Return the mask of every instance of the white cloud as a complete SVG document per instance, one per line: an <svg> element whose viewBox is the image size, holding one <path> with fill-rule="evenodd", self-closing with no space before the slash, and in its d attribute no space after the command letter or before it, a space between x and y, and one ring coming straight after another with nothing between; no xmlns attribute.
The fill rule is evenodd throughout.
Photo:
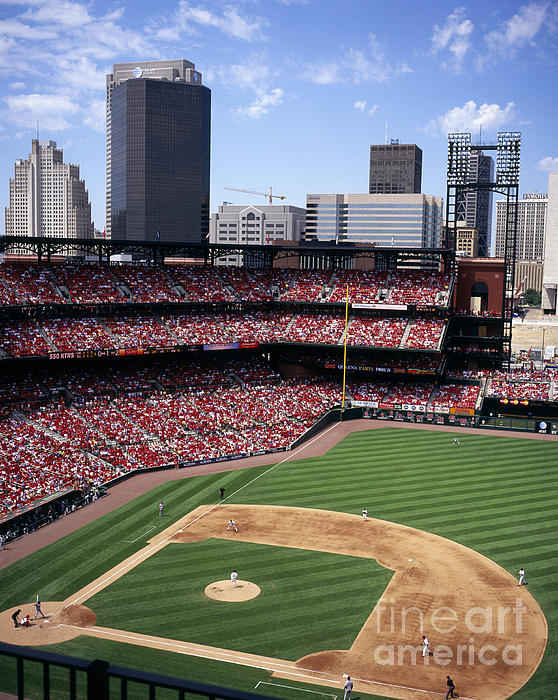
<svg viewBox="0 0 558 700"><path fill-rule="evenodd" d="M489 130L494 130L514 119L514 102L508 102L504 108L497 104L491 104L485 103L478 106L473 100L469 100L462 106L458 106L448 110L443 114L431 120L423 131L434 134L446 134L450 132L477 132L480 127Z"/></svg>
<svg viewBox="0 0 558 700"><path fill-rule="evenodd" d="M263 39L262 30L266 23L265 19L258 17L249 20L241 16L235 7L229 6L224 8L222 15L218 15L202 7L191 5L184 0L180 0L176 18L182 29L192 31L192 24L197 25L214 27L230 37L250 41Z"/></svg>
<svg viewBox="0 0 558 700"><path fill-rule="evenodd" d="M284 93L280 88L275 88L269 92L258 95L254 101L247 107L242 108L238 108L233 112L239 117L252 120L256 120L268 114L271 107L281 105Z"/></svg>
<svg viewBox="0 0 558 700"><path fill-rule="evenodd" d="M302 78L310 82L321 85L337 83L341 81L341 66L335 62L331 62L327 63L321 63L307 64L306 69L301 75Z"/></svg>
<svg viewBox="0 0 558 700"><path fill-rule="evenodd" d="M21 82L15 82L11 84L10 85L10 89L15 90L20 90L24 88L25 87L25 83Z"/></svg>
<svg viewBox="0 0 558 700"><path fill-rule="evenodd" d="M217 74L223 85L230 87L234 87L241 90L253 90L259 92L264 92L269 81L270 75L270 70L267 57L262 53L253 53L245 59L242 63L233 64L217 69Z"/></svg>
<svg viewBox="0 0 558 700"><path fill-rule="evenodd" d="M49 0L46 2L38 4L38 9L33 10L29 9L21 16L25 19L35 22L46 22L60 26L74 28L86 25L91 21L91 17L88 12L85 5L65 0Z"/></svg>
<svg viewBox="0 0 558 700"><path fill-rule="evenodd" d="M96 131L103 133L105 132L106 118L106 107L105 100L101 99L92 99L84 109L83 123Z"/></svg>
<svg viewBox="0 0 558 700"><path fill-rule="evenodd" d="M79 106L69 96L56 94L32 94L7 95L4 99L8 109L4 112L4 118L20 127L35 128L38 119L41 128L50 131L59 131L67 128L71 125L67 118L79 112Z"/></svg>
<svg viewBox="0 0 558 700"><path fill-rule="evenodd" d="M55 58L57 66L56 74L59 81L62 85L73 88L71 90L85 91L92 90L98 93L104 91L106 83L106 75L109 71L109 65L100 70L97 67L88 57L83 56L73 60L65 56Z"/></svg>
<svg viewBox="0 0 558 700"><path fill-rule="evenodd" d="M485 39L489 52L489 57L480 60L481 65L488 58L506 58L513 57L518 49L528 44L533 44L536 36L543 27L548 15L548 3L539 3L535 2L521 6L516 14L502 24L501 28L493 30L486 35Z"/></svg>
<svg viewBox="0 0 558 700"><path fill-rule="evenodd" d="M367 100L363 101L355 101L353 107L358 110L364 114L365 112L367 116L373 116L376 112L378 108L377 104L372 105L370 108L366 109L367 105Z"/></svg>
<svg viewBox="0 0 558 700"><path fill-rule="evenodd" d="M386 59L385 52L374 34L369 34L369 40L368 47L364 50L353 48L349 48L338 61L322 63L307 64L306 69L302 74L302 78L316 84L324 85L347 81L357 84L372 82L385 82L400 74L413 72L411 68L404 62L393 64Z"/></svg>
<svg viewBox="0 0 558 700"><path fill-rule="evenodd" d="M457 69L461 69L460 68L465 56L471 45L470 37L474 30L474 26L470 19L464 18L465 7L458 7L447 18L444 26L434 25L432 37L432 52L436 54L446 48L453 54L454 64Z"/></svg>
<svg viewBox="0 0 558 700"><path fill-rule="evenodd" d="M551 172L558 172L558 157L547 156L543 158L538 162L537 166L539 170Z"/></svg>

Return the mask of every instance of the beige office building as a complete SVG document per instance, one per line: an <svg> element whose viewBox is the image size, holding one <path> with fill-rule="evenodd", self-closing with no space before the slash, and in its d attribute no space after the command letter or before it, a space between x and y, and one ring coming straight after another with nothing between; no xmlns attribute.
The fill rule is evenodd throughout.
<svg viewBox="0 0 558 700"><path fill-rule="evenodd" d="M478 253L479 233L477 228L468 226L465 222L457 222L456 231L456 254L468 257L477 257Z"/></svg>
<svg viewBox="0 0 558 700"><path fill-rule="evenodd" d="M545 225L548 200L547 194L532 193L524 194L518 203L517 221L516 260L542 260L544 252ZM496 205L496 224L495 257L504 257L505 247L506 200L497 200Z"/></svg>
<svg viewBox="0 0 558 700"><path fill-rule="evenodd" d="M91 220L91 207L84 180L80 180L79 165L63 163L63 152L54 141L40 141L32 139L32 151L27 160L17 159L14 168L14 176L9 183L9 206L5 211L6 235L14 235L68 238L93 238L94 226Z"/></svg>

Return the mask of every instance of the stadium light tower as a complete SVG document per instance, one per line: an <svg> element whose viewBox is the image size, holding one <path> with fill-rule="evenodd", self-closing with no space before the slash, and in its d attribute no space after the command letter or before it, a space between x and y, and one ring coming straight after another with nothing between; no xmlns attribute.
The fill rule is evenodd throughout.
<svg viewBox="0 0 558 700"><path fill-rule="evenodd" d="M457 205L459 197L467 192L484 190L501 194L506 198L503 299L502 304L502 324L501 328L502 346L500 357L500 365L509 368L511 359L511 351L514 291L515 263L520 165L521 132L499 132L496 143L472 145L470 133L448 133L446 220L447 246L455 251L457 224ZM468 181L471 152L486 150L496 150L496 170L494 182L472 182Z"/></svg>

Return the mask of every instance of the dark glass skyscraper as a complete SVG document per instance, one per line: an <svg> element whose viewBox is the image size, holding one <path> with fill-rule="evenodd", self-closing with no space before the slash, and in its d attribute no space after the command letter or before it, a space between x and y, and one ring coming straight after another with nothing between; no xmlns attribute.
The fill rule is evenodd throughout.
<svg viewBox="0 0 558 700"><path fill-rule="evenodd" d="M116 64L111 75L107 76L107 231L112 239L171 242L198 243L207 237L209 229L210 142L211 92L201 84L201 76L189 61L161 61L136 64Z"/></svg>
<svg viewBox="0 0 558 700"><path fill-rule="evenodd" d="M492 213L492 203L493 195L492 191L483 188L460 192L457 197L456 213L458 222L465 222L467 226L478 229L478 257L485 257L490 256ZM479 151L471 151L469 165L468 182L473 183L486 184L492 182L494 178L494 162L491 156L486 155Z"/></svg>
<svg viewBox="0 0 558 700"><path fill-rule="evenodd" d="M370 145L369 194L416 194L421 193L422 165L422 151L416 144L400 144L397 140L390 144L378 145Z"/></svg>

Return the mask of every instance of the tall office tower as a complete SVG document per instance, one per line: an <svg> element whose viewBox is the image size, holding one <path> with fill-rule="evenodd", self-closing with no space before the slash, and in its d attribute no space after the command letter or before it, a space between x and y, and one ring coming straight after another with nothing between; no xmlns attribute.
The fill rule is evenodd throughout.
<svg viewBox="0 0 558 700"><path fill-rule="evenodd" d="M9 180L9 206L5 211L6 235L20 235L38 237L53 237L88 238L93 237L94 226L91 220L91 208L84 180L80 180L79 165L63 163L63 152L54 141L41 141L32 139L32 151L27 160L19 159L15 161L14 178Z"/></svg>
<svg viewBox="0 0 558 700"><path fill-rule="evenodd" d="M542 260L544 252L545 225L548 200L548 194L531 193L523 195L523 199L518 202L516 248L516 260ZM497 200L496 208L495 257L503 257L505 248L506 216L506 200Z"/></svg>
<svg viewBox="0 0 558 700"><path fill-rule="evenodd" d="M545 313L550 313L558 316L558 172L556 173L549 173L548 188L548 199L544 253L544 268L542 290L542 308Z"/></svg>
<svg viewBox="0 0 558 700"><path fill-rule="evenodd" d="M434 196L421 194L394 195L380 194L307 194L306 215L306 240L341 243L346 242L374 243L379 246L422 248L435 248L441 246L442 228L443 198Z"/></svg>
<svg viewBox="0 0 558 700"><path fill-rule="evenodd" d="M112 74L107 75L106 103L107 115L106 148L107 232L112 239L188 243L199 243L207 237L209 229L210 146L211 93L202 83L202 77L191 62L184 60L170 60L133 63L114 64Z"/></svg>
<svg viewBox="0 0 558 700"><path fill-rule="evenodd" d="M416 144L399 144L397 140L392 140L391 144L379 145L370 145L369 194L415 194L421 192L422 167L422 151Z"/></svg>
<svg viewBox="0 0 558 700"><path fill-rule="evenodd" d="M458 222L465 222L467 226L477 228L479 237L478 248L478 257L489 257L490 250L492 211L492 192L486 189L474 189L459 193L457 199L456 213ZM472 150L470 156L468 183L488 183L493 181L494 173L494 162L491 156L486 156L480 151Z"/></svg>

